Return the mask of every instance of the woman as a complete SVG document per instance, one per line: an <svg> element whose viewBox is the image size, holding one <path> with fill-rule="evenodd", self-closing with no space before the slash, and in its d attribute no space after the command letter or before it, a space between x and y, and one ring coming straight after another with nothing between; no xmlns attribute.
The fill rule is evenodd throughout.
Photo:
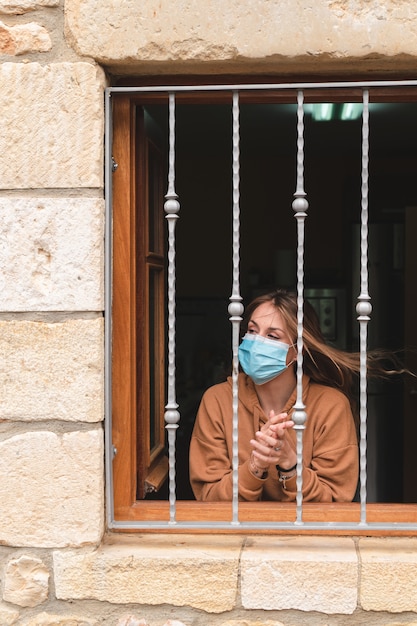
<svg viewBox="0 0 417 626"><path fill-rule="evenodd" d="M238 377L239 453L238 494L241 501L271 500L292 502L296 497L296 435L291 417L296 399L296 381L297 297L294 293L278 290L255 299L246 309L246 333L239 347L239 361L243 370ZM351 501L356 493L358 477L358 446L356 429L351 407L353 382L359 371L359 355L344 352L326 344L320 329L318 318L312 306L304 302L303 357L303 400L307 417L303 438L303 500L316 502ZM190 481L196 499L207 501L232 500L232 380L225 381L206 390L201 402L190 443ZM383 369L381 354L368 354L368 374L380 376L394 372Z"/></svg>

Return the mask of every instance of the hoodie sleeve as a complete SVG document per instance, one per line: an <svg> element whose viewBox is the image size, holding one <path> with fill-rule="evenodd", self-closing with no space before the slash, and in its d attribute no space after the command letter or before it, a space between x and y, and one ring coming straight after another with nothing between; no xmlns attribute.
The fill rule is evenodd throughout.
<svg viewBox="0 0 417 626"><path fill-rule="evenodd" d="M320 393L314 400L312 406L306 408L308 414L310 409L310 417L313 427L309 437L312 437L312 453L309 459L304 458L303 476L303 501L320 502L330 502L334 501L345 502L352 501L357 488L359 464L358 457L358 446L356 430L348 399L338 390L326 387L320 387ZM286 481L284 493L288 500L296 500L296 476Z"/></svg>
<svg viewBox="0 0 417 626"><path fill-rule="evenodd" d="M194 427L190 445L190 481L196 499L204 501L231 501L233 488L232 477L232 442L231 438L232 406L230 395L226 386L222 385L216 385L205 392L200 405ZM249 458L241 462L238 469L239 477L239 500L246 501L255 501L260 499L265 481L255 476L249 471Z"/></svg>

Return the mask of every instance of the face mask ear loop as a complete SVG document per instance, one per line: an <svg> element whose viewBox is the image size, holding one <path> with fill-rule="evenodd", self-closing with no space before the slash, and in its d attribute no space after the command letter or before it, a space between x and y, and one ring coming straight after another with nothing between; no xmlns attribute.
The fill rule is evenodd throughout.
<svg viewBox="0 0 417 626"><path fill-rule="evenodd" d="M296 363L297 360L296 357L291 361L290 362L286 367L287 367L288 370L294 363Z"/></svg>
<svg viewBox="0 0 417 626"><path fill-rule="evenodd" d="M296 355L297 353L297 345L295 341L294 343L290 344L289 345L289 349L292 348L296 351ZM291 368L289 367L294 364L297 360L297 356L295 356L293 360L287 365L287 368Z"/></svg>

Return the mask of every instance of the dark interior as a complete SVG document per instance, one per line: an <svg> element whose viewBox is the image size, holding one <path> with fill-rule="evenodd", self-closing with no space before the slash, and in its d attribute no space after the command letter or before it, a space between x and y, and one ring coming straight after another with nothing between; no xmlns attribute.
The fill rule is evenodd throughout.
<svg viewBox="0 0 417 626"><path fill-rule="evenodd" d="M232 283L232 200L231 167L232 127L231 106L227 104L178 104L176 112L176 189L181 204L180 215L176 228L177 350L176 372L179 408L181 420L178 432L177 498L192 498L188 480L188 444L198 404L204 389L226 377L230 370L231 327L227 311ZM340 347L357 350L359 329L355 309L359 293L362 142L362 120L315 122L308 104L304 119L305 161L305 189L309 206L305 227L305 294L317 308L326 337ZM413 332L406 328L405 317L413 314L413 251L406 249L406 229L415 224L413 207L417 207L416 173L417 169L417 104L410 103L370 104L369 199L369 288L373 309L368 331L368 346L395 349L413 348ZM296 104L242 104L240 112L240 223L241 229L240 250L241 294L246 305L254 295L271 287L295 287L296 223L292 206L296 183ZM417 501L414 491L404 485L403 474L415 474L416 468L405 454L405 442L413 431L417 407L404 400L415 390L406 387L403 378L389 383L370 383L368 391L368 501L389 502ZM167 107L153 104L147 110L167 137Z"/></svg>

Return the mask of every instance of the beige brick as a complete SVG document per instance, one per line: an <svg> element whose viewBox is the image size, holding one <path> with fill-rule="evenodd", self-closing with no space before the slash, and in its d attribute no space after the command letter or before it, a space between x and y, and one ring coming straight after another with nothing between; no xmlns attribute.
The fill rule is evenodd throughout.
<svg viewBox="0 0 417 626"><path fill-rule="evenodd" d="M104 254L104 201L97 198L23 198L5 197L0 199L0 264L2 271L0 277L1 311L99 311L103 310Z"/></svg>
<svg viewBox="0 0 417 626"><path fill-rule="evenodd" d="M175 535L123 536L117 535L96 550L55 551L53 557L56 598L64 600L89 598L118 604L133 603L153 605L170 604L176 606L189 606L213 613L230 610L235 606L238 580L239 558L242 538L211 535L211 537Z"/></svg>
<svg viewBox="0 0 417 626"><path fill-rule="evenodd" d="M17 558L12 559L7 563L4 574L4 582L3 599L11 603L24 607L33 607L38 605L47 600L48 596L49 571L41 559L28 555L22 555Z"/></svg>
<svg viewBox="0 0 417 626"><path fill-rule="evenodd" d="M242 603L244 608L271 610L298 609L304 611L316 611L332 614L336 613L345 614L353 613L357 605L358 563L353 540L347 538L298 536L300 537L256 537L246 544L242 554L241 573L241 583Z"/></svg>
<svg viewBox="0 0 417 626"><path fill-rule="evenodd" d="M369 611L387 611L393 613L409 611L417 612L417 538L398 537L396 538L364 538L359 540L359 550L361 565L360 604L363 609Z"/></svg>
<svg viewBox="0 0 417 626"><path fill-rule="evenodd" d="M20 320L0 321L0 420L6 419L20 421L60 420L72 422L97 422L103 420L104 410L104 396L103 317L94 319L69 319L61 322L51 323Z"/></svg>
<svg viewBox="0 0 417 626"><path fill-rule="evenodd" d="M101 187L103 183L103 104L104 74L99 67L85 62L75 63L64 62L43 66L37 63L4 63L0 65L0 109L2 113L2 131L0 135L0 189L55 188L72 188Z"/></svg>
<svg viewBox="0 0 417 626"><path fill-rule="evenodd" d="M103 531L104 510L103 449L103 434L101 428L83 432L78 431L61 434L43 431L28 432L0 440L0 499L1 505L0 528L0 544L17 546L48 547L78 546L97 543L101 538Z"/></svg>
<svg viewBox="0 0 417 626"><path fill-rule="evenodd" d="M0 21L0 54L5 54L18 56L24 54L34 52L46 52L51 50L52 46L51 40L48 31L40 25L35 23L27 23L22 25L8 26Z"/></svg>
<svg viewBox="0 0 417 626"><path fill-rule="evenodd" d="M59 0L0 0L0 13L8 14L12 14L19 15L42 8L51 7L55 7L59 6Z"/></svg>
<svg viewBox="0 0 417 626"><path fill-rule="evenodd" d="M150 72L155 61L169 65L171 71L203 71L207 64L227 62L227 72L242 69L246 71L294 71L295 63L302 63L303 70L314 68L317 72L317 63L320 59L320 72L333 65L364 56L362 67L383 67L383 61L378 64L378 59L395 57L397 71L406 65L411 69L417 53L417 44L414 0L388 0L382 3L377 0L358 0L352 4L335 0L285 0L266 2L259 0L226 0L220 4L215 0L177 0L174 5L167 0L147 0L138 11L132 10L132 1L119 4L116 13L113 0L102 0L97 13L97 0L66 0L67 34L70 42L79 54L90 56L109 65L124 66L139 64L142 73L148 62Z"/></svg>

